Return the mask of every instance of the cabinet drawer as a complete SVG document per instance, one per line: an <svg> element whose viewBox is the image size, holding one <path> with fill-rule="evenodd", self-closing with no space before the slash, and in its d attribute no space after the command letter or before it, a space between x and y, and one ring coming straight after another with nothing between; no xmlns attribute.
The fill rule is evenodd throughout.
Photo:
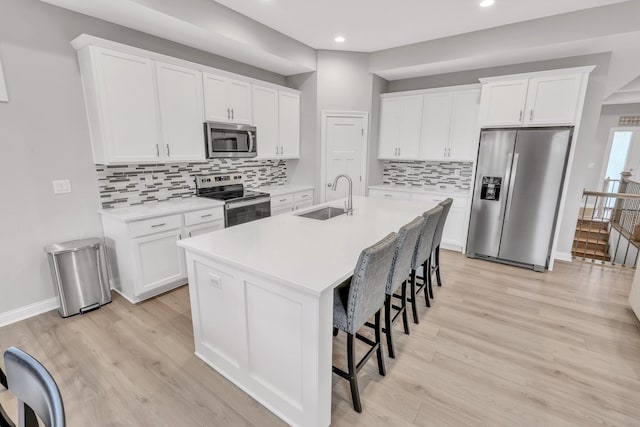
<svg viewBox="0 0 640 427"><path fill-rule="evenodd" d="M313 200L313 190L309 190L307 191L296 193L295 192L292 199L296 202L301 202L309 200Z"/></svg>
<svg viewBox="0 0 640 427"><path fill-rule="evenodd" d="M300 210L308 208L313 206L313 204L312 200L305 200L307 201L302 201L296 202L294 206L294 210Z"/></svg>
<svg viewBox="0 0 640 427"><path fill-rule="evenodd" d="M370 189L369 194L370 197L382 199L401 200L410 200L410 193L390 190L389 191L385 190L374 189Z"/></svg>
<svg viewBox="0 0 640 427"><path fill-rule="evenodd" d="M166 216L133 222L130 225L130 233L131 237L137 237L156 233L181 228L181 217L180 213L175 215Z"/></svg>
<svg viewBox="0 0 640 427"><path fill-rule="evenodd" d="M185 225L187 226L204 223L212 221L220 220L224 219L224 213L222 208L218 207L217 208L213 208L201 210L190 212L184 213L185 219Z"/></svg>
<svg viewBox="0 0 640 427"><path fill-rule="evenodd" d="M271 197L271 204L272 208L274 207L278 207L290 204L294 203L293 202L293 195L291 194L286 194L288 195L277 196Z"/></svg>
<svg viewBox="0 0 640 427"><path fill-rule="evenodd" d="M291 212L293 207L290 205L283 205L285 206L275 207L275 209L272 205L271 212L271 216L275 216L281 214Z"/></svg>

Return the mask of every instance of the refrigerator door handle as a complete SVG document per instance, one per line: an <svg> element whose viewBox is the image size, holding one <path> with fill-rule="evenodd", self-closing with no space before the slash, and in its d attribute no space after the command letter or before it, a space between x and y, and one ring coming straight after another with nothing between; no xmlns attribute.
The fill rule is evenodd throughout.
<svg viewBox="0 0 640 427"><path fill-rule="evenodd" d="M510 179L508 194L507 205L505 212L505 221L509 221L510 219L511 208L513 196L514 186L515 188L515 182L517 171L518 162L519 154L515 153L513 161L513 165L511 174Z"/></svg>
<svg viewBox="0 0 640 427"><path fill-rule="evenodd" d="M505 181L510 177L512 168L513 158L513 153L509 153L507 159L507 166L504 177L505 177ZM498 219L499 222L502 222L504 219L506 207L506 203L503 203L501 207L500 213Z"/></svg>

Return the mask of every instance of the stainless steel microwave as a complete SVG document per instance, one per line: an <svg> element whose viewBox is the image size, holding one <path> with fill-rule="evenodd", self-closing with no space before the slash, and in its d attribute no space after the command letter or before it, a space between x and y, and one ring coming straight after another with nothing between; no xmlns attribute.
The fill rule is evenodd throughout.
<svg viewBox="0 0 640 427"><path fill-rule="evenodd" d="M257 153L256 128L248 125L211 122L204 122L206 154L207 159L216 158L245 158L256 157Z"/></svg>

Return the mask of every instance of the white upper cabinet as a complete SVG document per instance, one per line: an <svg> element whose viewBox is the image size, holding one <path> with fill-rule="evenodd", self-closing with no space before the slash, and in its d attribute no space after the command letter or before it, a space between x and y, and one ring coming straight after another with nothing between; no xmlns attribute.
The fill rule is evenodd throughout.
<svg viewBox="0 0 640 427"><path fill-rule="evenodd" d="M579 97L582 84L582 74L573 74L573 75L532 78L529 83L529 92L526 109L525 124L530 125L553 125L572 124L575 120Z"/></svg>
<svg viewBox="0 0 640 427"><path fill-rule="evenodd" d="M279 91L279 133L281 149L280 154L282 158L295 159L300 157L300 95L297 93Z"/></svg>
<svg viewBox="0 0 640 427"><path fill-rule="evenodd" d="M208 73L204 73L203 80L204 92L205 112L206 120L211 121L232 123L247 124L251 124L251 87L250 83L232 79Z"/></svg>
<svg viewBox="0 0 640 427"><path fill-rule="evenodd" d="M95 164L122 164L206 161L203 122L208 121L242 124L254 124L254 113L257 130L258 155L263 158L290 159L300 158L300 91L234 74L83 34L72 41L72 46L77 49Z"/></svg>
<svg viewBox="0 0 640 427"><path fill-rule="evenodd" d="M573 125L579 122L582 111L588 76L594 67L580 67L569 69L555 70L517 75L486 78L480 79L483 84L482 91L480 121L481 127L540 126Z"/></svg>
<svg viewBox="0 0 640 427"><path fill-rule="evenodd" d="M158 94L162 133L161 155L168 161L205 161L205 154L203 136L203 120L204 122L202 87L202 72L170 64L156 62L156 72L158 83Z"/></svg>
<svg viewBox="0 0 640 427"><path fill-rule="evenodd" d="M416 160L418 156L422 121L423 95L409 95L405 96L382 97L381 102L379 143L378 158L396 160Z"/></svg>
<svg viewBox="0 0 640 427"><path fill-rule="evenodd" d="M473 89L453 92L452 98L453 100L449 140L449 147L447 160L466 161L475 161L477 156L477 150L479 139L479 127L480 89Z"/></svg>
<svg viewBox="0 0 640 427"><path fill-rule="evenodd" d="M79 56L83 77L83 83L95 163L101 164L157 161L159 154L160 133L153 61L144 58L101 48L91 48L82 51Z"/></svg>
<svg viewBox="0 0 640 427"><path fill-rule="evenodd" d="M521 79L502 82L493 82L483 85L482 90L481 122L484 127L519 126L524 123L524 112L527 93L529 83L528 79Z"/></svg>
<svg viewBox="0 0 640 427"><path fill-rule="evenodd" d="M475 161L479 132L478 120L479 100L479 89L460 89L450 88L441 92L425 94L425 106L423 116L420 156L422 160Z"/></svg>
<svg viewBox="0 0 640 427"><path fill-rule="evenodd" d="M253 99L253 111L254 125L257 130L258 157L262 159L298 159L300 154L300 97L298 93L276 90L272 88L253 85L252 93Z"/></svg>
<svg viewBox="0 0 640 427"><path fill-rule="evenodd" d="M447 156L447 150L449 146L449 137L451 129L451 115L453 103L453 95L449 92L428 94L424 96L424 104L421 141L420 154L420 159L439 160L444 160Z"/></svg>
<svg viewBox="0 0 640 427"><path fill-rule="evenodd" d="M258 152L258 157L266 159L278 157L280 149L279 136L278 91L271 88L254 85L252 89L253 103L253 113L254 125L257 131L256 135L258 142L257 148Z"/></svg>

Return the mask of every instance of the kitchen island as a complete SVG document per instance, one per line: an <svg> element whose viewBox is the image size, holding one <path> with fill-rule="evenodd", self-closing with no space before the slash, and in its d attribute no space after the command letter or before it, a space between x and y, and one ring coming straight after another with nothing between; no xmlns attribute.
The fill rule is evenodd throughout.
<svg viewBox="0 0 640 427"><path fill-rule="evenodd" d="M331 423L332 342L333 289L352 275L360 252L434 206L435 202L384 200L361 197L353 197L353 216L341 215L324 221L298 216L302 213L317 210L319 205L304 211L276 216L180 241L186 253L196 355L289 424L301 426L327 426ZM325 204L342 207L341 200Z"/></svg>

